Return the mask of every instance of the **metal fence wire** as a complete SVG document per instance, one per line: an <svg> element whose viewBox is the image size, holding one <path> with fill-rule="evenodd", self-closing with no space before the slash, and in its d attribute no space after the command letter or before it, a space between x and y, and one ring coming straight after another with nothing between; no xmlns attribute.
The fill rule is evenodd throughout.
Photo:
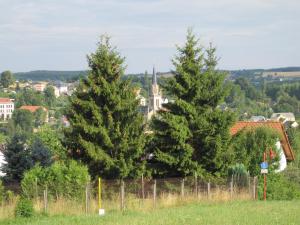
<svg viewBox="0 0 300 225"><path fill-rule="evenodd" d="M168 206L187 202L226 201L241 199L257 199L257 178L249 177L245 178L233 177L225 182L221 183L212 182L203 180L196 177L151 179L142 177L141 179L107 180L101 178L101 197L99 203L99 187L98 181L94 181L83 186L78 186L75 191L75 196L68 193L63 194L55 192L55 186L51 185L47 187L37 185L33 187L35 195L31 196L36 203L36 209L50 213L64 213L68 214L92 213L96 213L100 207L108 210L143 209ZM101 206L98 205L101 201Z"/></svg>

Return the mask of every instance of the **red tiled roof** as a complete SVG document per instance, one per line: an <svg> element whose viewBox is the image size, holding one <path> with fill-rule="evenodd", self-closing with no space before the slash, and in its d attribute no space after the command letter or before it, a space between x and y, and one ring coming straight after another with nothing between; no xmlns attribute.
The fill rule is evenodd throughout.
<svg viewBox="0 0 300 225"><path fill-rule="evenodd" d="M13 101L11 99L7 98L0 98L0 103L3 103L1 104L6 103L13 103Z"/></svg>
<svg viewBox="0 0 300 225"><path fill-rule="evenodd" d="M230 132L230 133L232 136L236 134L240 131L247 128L251 128L266 127L276 130L279 133L280 137L280 141L286 157L289 160L295 160L294 152L293 151L290 145L287 134L286 133L283 125L281 122L269 121L258 122L244 121L239 121L231 127Z"/></svg>
<svg viewBox="0 0 300 225"><path fill-rule="evenodd" d="M40 107L41 108L46 111L48 110L42 106L21 106L20 109L29 110L27 111L33 112L37 111Z"/></svg>

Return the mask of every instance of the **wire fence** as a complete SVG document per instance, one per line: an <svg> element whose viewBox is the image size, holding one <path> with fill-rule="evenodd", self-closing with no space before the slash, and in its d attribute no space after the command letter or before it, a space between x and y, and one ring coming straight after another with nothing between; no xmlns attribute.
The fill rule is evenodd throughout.
<svg viewBox="0 0 300 225"><path fill-rule="evenodd" d="M44 188L37 185L31 188L36 189L36 193L33 197L36 210L50 214L88 214L97 213L100 207L107 211L114 210L125 210L129 209L138 210L147 210L155 208L165 207L187 203L194 202L227 201L236 200L253 200L257 199L257 177L252 177L242 178L233 177L226 182L220 183L215 183L208 181L201 180L196 177L188 177L185 178L149 179L144 178L132 180L127 179L123 180L101 180L101 197L99 202L99 187L98 181L92 182L81 187L76 188L77 197L70 197L57 194L53 188L49 187Z"/></svg>

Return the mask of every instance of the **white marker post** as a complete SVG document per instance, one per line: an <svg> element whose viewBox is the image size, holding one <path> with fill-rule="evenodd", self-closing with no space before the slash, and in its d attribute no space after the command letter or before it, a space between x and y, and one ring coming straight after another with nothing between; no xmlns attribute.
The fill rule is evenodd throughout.
<svg viewBox="0 0 300 225"><path fill-rule="evenodd" d="M98 178L98 197L99 211L99 215L102 216L105 214L105 209L101 208L101 178Z"/></svg>

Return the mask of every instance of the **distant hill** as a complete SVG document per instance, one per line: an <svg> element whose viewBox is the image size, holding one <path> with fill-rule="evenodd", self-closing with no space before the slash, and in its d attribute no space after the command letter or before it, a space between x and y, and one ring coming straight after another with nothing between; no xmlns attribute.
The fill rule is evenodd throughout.
<svg viewBox="0 0 300 225"><path fill-rule="evenodd" d="M88 71L55 71L44 70L40 70L36 71L24 72L14 73L15 80L25 80L40 81L44 80L51 81L58 81L56 80L63 81L76 80L80 78L78 77L85 76L86 76L87 72Z"/></svg>
<svg viewBox="0 0 300 225"><path fill-rule="evenodd" d="M15 73L14 75L17 80L25 80L40 81L44 80L51 81L68 81L80 79L79 78L87 75L87 71L57 71L43 70L39 70L37 71L23 72ZM300 67L286 67L282 68L260 69L253 69L235 70L225 71L230 74L233 79L237 77L244 76L249 77L247 78L252 78L258 75L262 75L265 72L296 72L300 71ZM169 77L173 76L172 72L163 72L159 73L158 71L158 76L165 77ZM143 72L138 74L129 74L127 75L134 76L144 76ZM152 76L152 74L148 74L148 76Z"/></svg>
<svg viewBox="0 0 300 225"><path fill-rule="evenodd" d="M264 73L269 72L298 72L300 71L300 67L282 67L284 68L280 68L262 69L253 69L235 70L228 71L231 77L232 78L234 79L238 77L244 76L250 79L255 77L258 76L262 76Z"/></svg>

